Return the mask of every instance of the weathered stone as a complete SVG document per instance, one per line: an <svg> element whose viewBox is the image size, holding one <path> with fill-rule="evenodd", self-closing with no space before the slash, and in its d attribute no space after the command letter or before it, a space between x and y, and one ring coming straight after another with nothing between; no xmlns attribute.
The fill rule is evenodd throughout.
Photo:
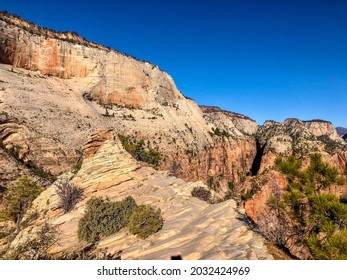
<svg viewBox="0 0 347 280"><path fill-rule="evenodd" d="M59 241L51 248L50 253L61 254L81 248L86 245L79 241L77 235L78 220L84 215L86 202L92 197L107 197L112 201L118 201L130 195L135 198L137 204L146 203L160 208L165 221L162 229L147 239L143 240L129 234L126 229L101 240L96 247L112 254L121 250L122 259L169 259L174 255L180 255L184 259L271 259L261 237L246 227L244 223L240 220L241 216L236 210L236 203L232 200L212 205L191 196L191 192L194 187L203 183L185 183L180 179L170 176L165 172L156 171L148 167L140 167L132 157L121 148L117 136L111 131L102 131L90 137L99 145L99 139L104 139L98 150L92 155L88 152L93 140L89 141L85 148L85 152L88 156L83 159L83 165L72 181L84 190L83 198L70 213L64 214L62 209L54 210L59 202L54 185L42 193L34 202L30 212L35 211L41 214L38 219L16 237L11 246L14 248L32 237L32 233L37 232L40 226L46 222L56 226Z"/></svg>

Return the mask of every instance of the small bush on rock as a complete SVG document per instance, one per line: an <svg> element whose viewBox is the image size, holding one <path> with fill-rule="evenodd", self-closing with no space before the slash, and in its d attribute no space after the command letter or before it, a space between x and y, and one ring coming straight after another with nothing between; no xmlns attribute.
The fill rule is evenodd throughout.
<svg viewBox="0 0 347 280"><path fill-rule="evenodd" d="M60 205L63 209L65 213L70 212L77 203L82 197L83 192L81 188L71 183L68 179L69 178L61 178L57 180L56 185L57 189L57 193L60 199Z"/></svg>
<svg viewBox="0 0 347 280"><path fill-rule="evenodd" d="M80 219L78 229L78 235L80 240L84 240L90 242L95 242L103 236L108 236L117 232L124 227L128 225L130 217L133 211L136 206L136 201L130 196L119 202L111 202L107 200L100 198L94 198L90 199L87 203L87 210L84 216Z"/></svg>
<svg viewBox="0 0 347 280"><path fill-rule="evenodd" d="M211 196L211 191L203 187L199 186L194 188L191 193L193 197L196 197L202 200L207 202L211 202L212 194Z"/></svg>
<svg viewBox="0 0 347 280"><path fill-rule="evenodd" d="M148 205L139 205L134 211L130 218L129 225L129 230L132 234L137 235L141 238L145 239L154 233L159 231L162 228L164 221L161 215L161 210L152 207Z"/></svg>

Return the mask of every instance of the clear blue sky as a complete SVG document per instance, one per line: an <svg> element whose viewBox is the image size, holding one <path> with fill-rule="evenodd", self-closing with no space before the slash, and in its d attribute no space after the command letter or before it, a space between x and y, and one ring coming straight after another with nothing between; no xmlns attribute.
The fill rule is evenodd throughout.
<svg viewBox="0 0 347 280"><path fill-rule="evenodd" d="M248 115L260 124L269 119L281 121L288 117L295 117L306 120L319 118L332 121L335 126L347 126L347 0L201 0L197 1L181 0L167 0L85 1L48 1L0 0L0 9L16 14L40 25L62 31L75 31L86 38L156 64L172 76L180 90L186 95L196 100L199 104L220 106L225 109Z"/></svg>

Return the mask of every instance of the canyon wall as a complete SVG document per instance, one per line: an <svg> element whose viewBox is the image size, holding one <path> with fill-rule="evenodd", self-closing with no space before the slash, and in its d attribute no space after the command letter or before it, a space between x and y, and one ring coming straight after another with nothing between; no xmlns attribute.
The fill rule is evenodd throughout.
<svg viewBox="0 0 347 280"><path fill-rule="evenodd" d="M222 193L228 193L231 185L239 182L249 172L255 152L253 136L258 127L254 121L239 114L230 113L214 108L202 111L193 100L187 99L179 92L170 76L153 64L139 60L106 47L88 41L73 32L62 33L43 28L3 12L0 16L0 50L1 74L0 87L1 109L9 119L0 124L0 139L7 149L14 149L22 163L32 162L55 175L70 170L80 157L81 145L94 130L113 127L118 133L131 136L135 140L143 139L148 146L159 150L162 159L159 168L169 170L176 175L187 180L201 180ZM216 131L226 131L222 136Z"/></svg>

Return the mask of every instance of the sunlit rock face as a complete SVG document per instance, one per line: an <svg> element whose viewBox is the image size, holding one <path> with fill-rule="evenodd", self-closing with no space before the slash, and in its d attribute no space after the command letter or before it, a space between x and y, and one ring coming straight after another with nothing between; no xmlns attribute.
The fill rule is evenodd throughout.
<svg viewBox="0 0 347 280"><path fill-rule="evenodd" d="M32 162L56 175L71 169L81 155L81 144L86 140L88 135L99 129L113 127L118 133L145 140L146 145L159 150L162 156L159 168L173 171L175 175L187 180L202 180L222 195L229 192L229 185L238 183L249 172L256 151L253 137L258 127L254 121L242 115L225 111L215 107L203 107L202 111L194 101L186 98L178 91L171 77L156 66L91 42L72 32L60 33L37 26L19 18L4 13L0 15L0 57L1 85L4 89L0 91L2 111L6 113L6 121L1 124L0 137L7 148L15 147L23 163ZM227 132L223 135L212 132L216 130Z"/></svg>
<svg viewBox="0 0 347 280"><path fill-rule="evenodd" d="M59 232L58 241L50 248L49 253L59 257L79 250L85 246L85 242L79 241L77 234L79 220L85 212L87 201L93 197L106 197L111 201L117 201L131 195L138 204L148 204L160 208L165 221L162 229L147 239L143 240L132 235L125 229L108 237L102 238L98 243L95 250L106 250L107 254L112 254L120 253L122 259L168 259L172 256L180 256L185 259L272 259L265 246L263 238L250 230L242 221L242 216L238 213L235 201L231 200L212 205L193 197L190 193L195 186L204 186L202 182L187 183L164 172L141 166L123 149L114 130L99 131L91 135L84 147L83 163L81 168L71 181L83 189L83 198L70 213L64 214L59 205L59 201L54 184L43 192L35 201L27 216L38 212L38 218L28 227L22 230L11 244L10 251L34 236L44 224L48 223Z"/></svg>

